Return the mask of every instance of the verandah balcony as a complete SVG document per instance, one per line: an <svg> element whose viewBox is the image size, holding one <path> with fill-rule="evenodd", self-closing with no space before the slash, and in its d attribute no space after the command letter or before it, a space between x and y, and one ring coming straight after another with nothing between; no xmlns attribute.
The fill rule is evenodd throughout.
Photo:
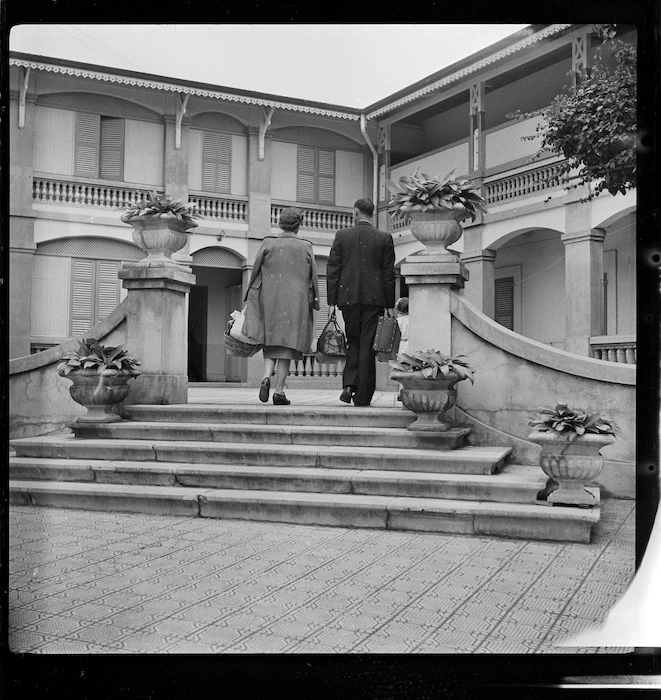
<svg viewBox="0 0 661 700"><path fill-rule="evenodd" d="M271 205L271 226L277 228L281 211L288 207L296 207L302 212L303 216L302 228L332 233L334 234L338 229L347 228L353 225L353 212L350 208L318 205L308 205L297 203L288 203L280 201L274 201Z"/></svg>

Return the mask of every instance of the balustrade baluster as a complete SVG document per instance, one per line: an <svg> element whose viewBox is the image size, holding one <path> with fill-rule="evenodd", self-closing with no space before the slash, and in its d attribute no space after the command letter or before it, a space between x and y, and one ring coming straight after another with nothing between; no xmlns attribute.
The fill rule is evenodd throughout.
<svg viewBox="0 0 661 700"><path fill-rule="evenodd" d="M625 350L623 347L619 347L617 348L616 349L616 361L619 363L626 363Z"/></svg>
<svg viewBox="0 0 661 700"><path fill-rule="evenodd" d="M625 348L625 362L628 364L635 364L635 359L634 348L630 346Z"/></svg>

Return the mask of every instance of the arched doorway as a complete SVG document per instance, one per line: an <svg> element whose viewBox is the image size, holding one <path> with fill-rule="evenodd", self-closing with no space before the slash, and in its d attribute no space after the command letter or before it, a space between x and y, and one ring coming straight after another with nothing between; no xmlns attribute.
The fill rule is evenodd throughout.
<svg viewBox="0 0 661 700"><path fill-rule="evenodd" d="M228 249L215 246L202 249L192 253L192 270L196 277L196 285L191 289L189 303L188 336L189 341L188 373L190 382L240 382L246 379L247 371L246 360L229 355L225 349L224 335L231 312L242 307L242 281L244 261L239 255Z"/></svg>

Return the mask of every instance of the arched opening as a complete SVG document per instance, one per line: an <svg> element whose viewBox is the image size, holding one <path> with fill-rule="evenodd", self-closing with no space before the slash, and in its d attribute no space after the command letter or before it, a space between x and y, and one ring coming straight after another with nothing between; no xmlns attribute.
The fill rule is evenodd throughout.
<svg viewBox="0 0 661 700"><path fill-rule="evenodd" d="M188 328L188 379L193 382L243 382L247 375L247 360L227 354L225 345L224 334L232 311L243 307L242 295L243 259L231 250L217 246L204 248L192 253L192 270L196 277L196 285L190 290Z"/></svg>
<svg viewBox="0 0 661 700"><path fill-rule="evenodd" d="M495 320L511 330L532 339L560 348L564 348L565 328L565 249L559 232L551 229L538 228L510 235L491 245L497 252L494 274Z"/></svg>

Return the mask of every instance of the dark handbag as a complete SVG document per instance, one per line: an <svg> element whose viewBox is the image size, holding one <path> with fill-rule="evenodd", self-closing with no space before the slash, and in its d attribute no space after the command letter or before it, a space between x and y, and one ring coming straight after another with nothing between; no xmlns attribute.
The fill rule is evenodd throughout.
<svg viewBox="0 0 661 700"><path fill-rule="evenodd" d="M401 338L401 332L397 319L389 316L379 317L373 346L373 350L379 361L384 362L396 358Z"/></svg>
<svg viewBox="0 0 661 700"><path fill-rule="evenodd" d="M323 356L340 359L346 355L346 339L343 332L337 323L334 311L329 317L329 320L319 336L317 343L317 353Z"/></svg>

